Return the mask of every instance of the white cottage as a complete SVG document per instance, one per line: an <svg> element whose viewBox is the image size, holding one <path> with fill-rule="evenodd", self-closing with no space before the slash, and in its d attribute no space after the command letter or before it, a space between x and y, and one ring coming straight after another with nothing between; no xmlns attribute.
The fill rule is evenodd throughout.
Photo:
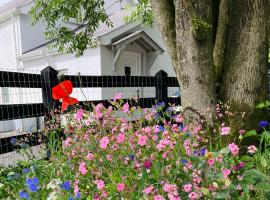
<svg viewBox="0 0 270 200"><path fill-rule="evenodd" d="M153 76L161 69L168 73L168 76L175 76L171 61L168 55L160 33L156 26L152 27L136 22L125 24L123 18L129 14L128 10L123 8L128 4L135 5L136 0L125 0L121 1L109 0L105 0L105 6L110 18L113 23L113 27L108 27L102 23L93 35L98 41L97 47L93 49L87 49L82 57L76 58L73 54L60 53L56 50L47 48L51 41L46 41L44 34L45 27L41 22L32 27L31 23L31 18L28 14L29 9L33 6L33 0L13 0L0 8L0 70L32 71L37 73L47 66L51 66L61 73L76 75L79 71L81 75L126 75ZM85 100L85 95L88 100L96 100L112 98L116 92L123 92L125 97L136 95L139 90L140 97L154 97L156 88L83 88L84 96L79 88L75 90L72 96L76 97L80 100ZM34 92L34 97L30 95L34 90L22 89L1 88L0 93L0 104L7 103L41 103L41 91ZM66 25L74 29L81 25L74 22L65 22ZM168 92L169 95L174 94L177 88L171 88ZM30 94L28 97L22 97L18 98L18 93Z"/></svg>

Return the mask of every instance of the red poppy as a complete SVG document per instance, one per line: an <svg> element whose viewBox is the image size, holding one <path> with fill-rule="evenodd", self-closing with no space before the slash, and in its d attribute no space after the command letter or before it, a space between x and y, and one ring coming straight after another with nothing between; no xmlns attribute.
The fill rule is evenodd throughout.
<svg viewBox="0 0 270 200"><path fill-rule="evenodd" d="M73 87L72 82L68 80L66 80L60 83L56 86L52 88L52 97L54 100L58 100L62 99L62 107L61 111L62 111L66 110L69 105L72 105L78 103L78 100L75 98L70 97L68 96L72 93Z"/></svg>

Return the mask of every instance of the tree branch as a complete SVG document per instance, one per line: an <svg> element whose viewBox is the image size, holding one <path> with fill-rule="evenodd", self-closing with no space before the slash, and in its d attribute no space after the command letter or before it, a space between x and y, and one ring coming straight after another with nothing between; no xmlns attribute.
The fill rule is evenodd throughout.
<svg viewBox="0 0 270 200"><path fill-rule="evenodd" d="M227 36L228 25L229 17L229 0L221 0L219 10L218 24L217 28L215 41L213 53L213 59L215 68L216 76L217 83L220 84L222 73L224 67L225 57L226 52L225 52Z"/></svg>

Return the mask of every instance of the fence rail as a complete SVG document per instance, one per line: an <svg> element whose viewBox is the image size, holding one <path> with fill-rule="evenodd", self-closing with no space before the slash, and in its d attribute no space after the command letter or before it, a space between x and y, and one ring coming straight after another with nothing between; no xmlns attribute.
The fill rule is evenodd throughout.
<svg viewBox="0 0 270 200"><path fill-rule="evenodd" d="M53 100L51 92L53 87L59 83L57 71L50 67L47 67L38 74L16 72L0 71L0 88L14 88L27 89L31 91L32 88L39 89L42 94L42 103L28 103L6 104L0 105L0 122L11 120L24 119L44 116L61 103ZM136 88L155 88L155 97L147 97L141 96L137 101L137 105L143 108L147 108L151 107L158 101L163 101L173 103L180 104L180 98L172 98L168 97L168 87L179 87L176 77L168 77L164 71L160 71L154 76L91 76L81 75L83 76L69 75L61 76L61 79L66 80L70 80L73 84L74 88L129 88L133 87ZM10 142L13 137L8 135L5 137L0 137L0 155L1 154L13 151L19 147L14 147ZM40 133L36 132L33 132L30 139L27 140L32 142L28 145L33 146L40 144L37 140ZM91 103L95 104L102 103L106 106L110 105L107 100L92 100L90 101L80 101L80 104L83 105ZM24 134L16 136L17 139L21 139L29 136ZM2 131L0 129L0 136ZM127 99L123 100L127 102Z"/></svg>

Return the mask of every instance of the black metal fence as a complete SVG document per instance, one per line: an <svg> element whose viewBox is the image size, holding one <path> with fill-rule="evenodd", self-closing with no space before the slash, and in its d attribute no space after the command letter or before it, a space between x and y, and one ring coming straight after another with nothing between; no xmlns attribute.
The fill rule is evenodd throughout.
<svg viewBox="0 0 270 200"><path fill-rule="evenodd" d="M26 132L19 133L7 131L3 127L1 131L1 122L3 123L14 120L29 119L35 120L35 124L39 124L39 128L42 128L43 117L58 105L60 104L52 99L52 88L59 83L58 72L51 67L47 67L38 74L34 74L14 72L0 71L0 88L19 88L20 91L9 96L9 102L0 101L0 154L11 152L20 147L19 145L14 145L15 140L27 140L29 145L32 146L38 145L42 143L38 136L39 132L37 130L30 134L25 134ZM73 84L74 88L102 88L111 90L111 88L143 88L153 93L153 97L148 97L144 95L137 94L138 101L137 102L140 107L147 108L151 107L158 102L165 101L163 102L180 104L180 96L170 97L168 95L168 88L173 87L179 87L176 77L168 77L166 72L160 71L154 76L103 76L69 75L60 76L62 80L70 80ZM95 99L83 100L96 104L101 102L106 104L107 100L103 98ZM39 102L28 101L36 98L39 96ZM18 97L19 92L22 95L29 97ZM2 99L6 98L5 93L2 93ZM15 97L21 100L15 101ZM31 130L27 132L32 132Z"/></svg>

